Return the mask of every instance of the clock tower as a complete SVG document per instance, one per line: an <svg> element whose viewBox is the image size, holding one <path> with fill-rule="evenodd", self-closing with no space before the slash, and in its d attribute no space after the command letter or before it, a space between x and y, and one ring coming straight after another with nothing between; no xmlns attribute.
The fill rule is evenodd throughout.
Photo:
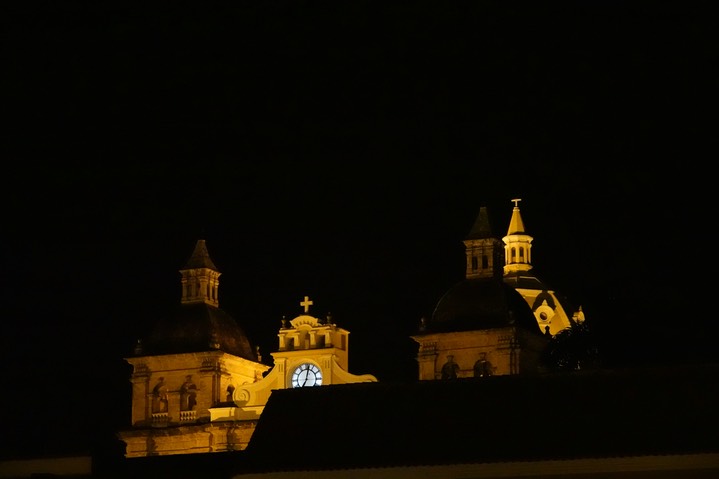
<svg viewBox="0 0 719 479"><path fill-rule="evenodd" d="M284 320L278 334L279 342L279 351L272 353L275 367L268 377L274 373L285 388L376 381L373 375L353 375L348 372L348 360L349 332L335 324L330 313L323 320L309 314L309 308L313 303L306 295L300 305L303 309L302 313L290 321Z"/></svg>
<svg viewBox="0 0 719 479"><path fill-rule="evenodd" d="M337 326L329 313L323 320L311 315L309 310L313 303L307 295L299 304L302 309L301 313L291 320L283 319L278 334L278 351L271 353L274 360L274 366L265 377L253 383L244 384L234 391L233 404L211 409L212 422L226 420L234 421L258 419L272 391L276 389L311 387L318 387L326 385L377 381L376 377L370 374L356 375L348 371L349 331Z"/></svg>

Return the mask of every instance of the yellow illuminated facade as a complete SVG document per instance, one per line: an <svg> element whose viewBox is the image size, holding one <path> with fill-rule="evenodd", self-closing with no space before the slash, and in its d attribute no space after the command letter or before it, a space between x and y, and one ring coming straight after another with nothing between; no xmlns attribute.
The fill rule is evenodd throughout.
<svg viewBox="0 0 719 479"><path fill-rule="evenodd" d="M279 349L273 354L274 368L262 363L259 351L250 347L249 342L232 318L219 308L219 272L209 256L204 240L199 240L186 267L180 270L182 291L179 315L161 328L152 341L139 342L134 355L125 359L131 366L132 400L131 427L120 432L119 437L126 444L125 457L139 457L241 450L246 448L270 394L276 389L360 382L377 381L373 375L354 375L348 372L349 332L333 323L331 316L321 320L308 313L312 302L307 296L301 303L302 313L290 321L284 321L278 333Z"/></svg>

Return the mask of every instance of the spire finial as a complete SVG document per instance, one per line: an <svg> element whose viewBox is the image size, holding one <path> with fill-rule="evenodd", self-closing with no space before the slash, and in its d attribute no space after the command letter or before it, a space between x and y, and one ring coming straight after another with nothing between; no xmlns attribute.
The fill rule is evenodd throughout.
<svg viewBox="0 0 719 479"><path fill-rule="evenodd" d="M516 198L511 200L513 203L514 201L514 208L518 208L518 204L521 200L521 198Z"/></svg>

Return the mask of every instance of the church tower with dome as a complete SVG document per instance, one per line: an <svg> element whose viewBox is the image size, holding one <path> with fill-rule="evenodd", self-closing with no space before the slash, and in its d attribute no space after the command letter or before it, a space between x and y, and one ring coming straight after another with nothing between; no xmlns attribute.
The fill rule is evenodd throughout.
<svg viewBox="0 0 719 479"><path fill-rule="evenodd" d="M242 450L247 447L262 412L273 390L348 383L378 381L373 375L355 375L348 372L349 332L335 324L331 315L321 319L312 316L308 310L313 303L307 296L300 304L304 311L291 321L283 320L278 334L279 342L278 350L273 353L274 367L264 364L257 348L253 348L243 328L226 312L219 307L219 271L209 255L205 240L198 240L190 258L180 271L182 291L180 304L174 314L159 320L147 337L137 343L133 355L124 359L133 367L130 379L132 386L131 427L119 432L118 436L125 444L125 456L129 458Z"/></svg>
<svg viewBox="0 0 719 479"><path fill-rule="evenodd" d="M131 366L132 399L131 428L120 432L119 437L126 445L125 457L137 457L208 452L231 449L248 441L253 429L252 424L212 424L211 409L221 403L232 399L233 391L241 385L257 381L270 367L262 363L244 330L229 314L219 307L219 278L221 274L210 257L204 240L199 240L185 266L180 270L182 291L180 303L174 313L160 319L146 338L139 340L132 356L125 359Z"/></svg>
<svg viewBox="0 0 719 479"><path fill-rule="evenodd" d="M431 317L422 319L418 331L411 337L419 346L417 357L420 380L448 379L497 375L532 374L541 371L540 357L550 337L571 325L563 304L558 295L534 274L531 263L531 245L533 238L526 233L518 205L520 200L515 198L513 212L507 233L501 240L493 233L487 207L482 206L470 231L463 241L466 259L465 277L447 290L437 303ZM583 320L581 309L572 316L575 321Z"/></svg>

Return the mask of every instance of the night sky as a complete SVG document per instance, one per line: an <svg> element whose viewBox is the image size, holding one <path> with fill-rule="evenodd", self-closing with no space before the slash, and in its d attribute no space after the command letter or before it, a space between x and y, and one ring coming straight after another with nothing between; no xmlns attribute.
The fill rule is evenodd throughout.
<svg viewBox="0 0 719 479"><path fill-rule="evenodd" d="M603 340L606 363L613 367L716 361L717 322L697 292L703 263L714 244L696 239L705 224L698 217L711 177L705 163L717 149L704 119L715 104L717 41L710 41L706 12L675 2L560 2L547 5L494 2L239 2L207 6L181 2L161 7L109 2L29 2L2 4L2 90L4 115L1 262L3 404L22 404L7 417L18 450L55 443L51 430L74 424L79 445L129 420L129 371L122 360L155 319L171 310L180 300L180 272L198 239L204 239L220 272L220 305L240 322L269 362L282 316L295 317L305 294L315 302L310 312L320 317L329 312L350 334L350 372L396 381L416 378L415 350L409 335L447 289L464 276L464 239L482 205L489 206L496 234L505 235L514 197L518 199L528 233L532 235L535 273L585 311Z"/></svg>

